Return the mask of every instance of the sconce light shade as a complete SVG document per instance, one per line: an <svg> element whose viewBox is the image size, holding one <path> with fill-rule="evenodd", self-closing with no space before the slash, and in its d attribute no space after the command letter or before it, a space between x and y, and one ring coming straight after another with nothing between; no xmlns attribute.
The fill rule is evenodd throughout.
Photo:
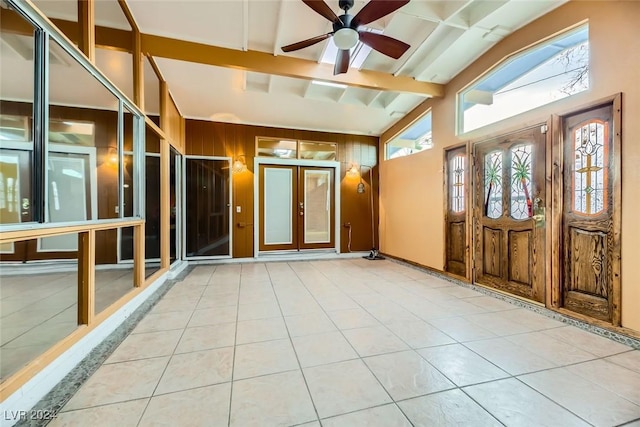
<svg viewBox="0 0 640 427"><path fill-rule="evenodd" d="M235 173L241 173L247 171L247 167L245 162L244 159L244 155L240 155L233 163L232 168L232 172Z"/></svg>
<svg viewBox="0 0 640 427"><path fill-rule="evenodd" d="M353 178L357 178L360 176L360 172L358 167L356 164L352 164L348 171L346 173L348 177Z"/></svg>

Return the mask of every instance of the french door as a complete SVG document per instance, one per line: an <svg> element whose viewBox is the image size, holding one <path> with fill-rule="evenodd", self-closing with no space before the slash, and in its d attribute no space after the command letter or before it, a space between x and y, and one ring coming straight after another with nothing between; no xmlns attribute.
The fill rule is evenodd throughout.
<svg viewBox="0 0 640 427"><path fill-rule="evenodd" d="M539 126L487 141L476 145L474 154L476 168L474 213L475 223L475 282L540 302L545 302L545 236L543 207L546 200L545 181L545 136Z"/></svg>
<svg viewBox="0 0 640 427"><path fill-rule="evenodd" d="M299 166L295 165L274 165L260 164L259 169L259 251L295 251L311 249L335 248L335 212L334 167Z"/></svg>

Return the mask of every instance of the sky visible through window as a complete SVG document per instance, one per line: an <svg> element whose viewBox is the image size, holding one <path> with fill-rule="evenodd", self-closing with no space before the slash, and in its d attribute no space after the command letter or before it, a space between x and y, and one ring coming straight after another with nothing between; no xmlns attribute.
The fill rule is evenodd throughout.
<svg viewBox="0 0 640 427"><path fill-rule="evenodd" d="M464 133L527 111L589 89L589 53L588 26L583 26L576 30L532 48L522 54L508 60L459 95L458 103L461 110L460 116L463 121L459 129Z"/></svg>

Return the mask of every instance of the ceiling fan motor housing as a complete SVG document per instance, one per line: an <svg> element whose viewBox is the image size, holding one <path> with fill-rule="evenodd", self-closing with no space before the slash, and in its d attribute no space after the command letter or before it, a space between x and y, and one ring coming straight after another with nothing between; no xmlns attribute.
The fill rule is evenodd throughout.
<svg viewBox="0 0 640 427"><path fill-rule="evenodd" d="M346 28L350 28L353 20L353 15L345 14L338 16L339 19L334 22L333 23L333 31L336 32L341 29Z"/></svg>

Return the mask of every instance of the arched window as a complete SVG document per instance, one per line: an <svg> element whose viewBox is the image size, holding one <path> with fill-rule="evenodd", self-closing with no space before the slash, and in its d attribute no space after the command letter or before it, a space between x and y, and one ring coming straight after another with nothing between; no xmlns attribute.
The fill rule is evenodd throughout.
<svg viewBox="0 0 640 427"><path fill-rule="evenodd" d="M459 93L457 98L458 118L457 130L459 134L468 132L589 89L589 46L588 25L582 25L551 39L540 43L508 58Z"/></svg>

